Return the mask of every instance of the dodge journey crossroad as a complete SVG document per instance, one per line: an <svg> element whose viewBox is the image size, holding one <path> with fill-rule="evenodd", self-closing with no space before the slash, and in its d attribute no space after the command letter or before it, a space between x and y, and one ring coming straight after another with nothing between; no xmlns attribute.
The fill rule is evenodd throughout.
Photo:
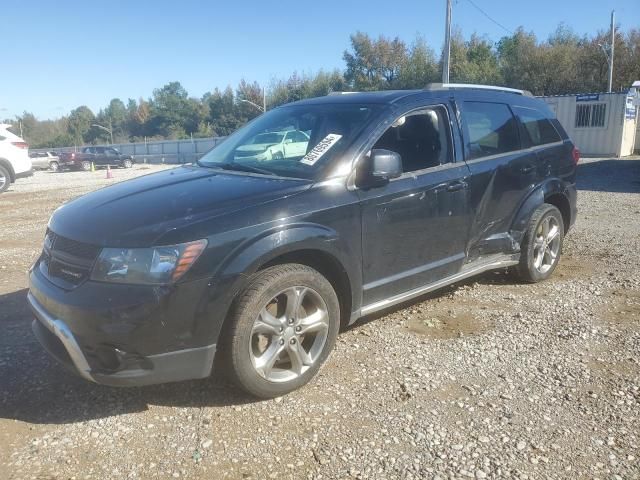
<svg viewBox="0 0 640 480"><path fill-rule="evenodd" d="M329 356L341 326L446 285L492 269L509 268L525 283L546 280L558 265L564 237L576 218L575 171L580 154L545 104L524 91L477 85L435 84L423 90L338 94L292 103L267 112L233 134L197 162L113 185L73 200L57 209L49 221L42 253L30 271L29 302L34 313L33 331L41 343L56 359L89 381L116 386L141 385L207 377L215 370L226 374L250 394L265 398L281 395L308 383Z"/></svg>

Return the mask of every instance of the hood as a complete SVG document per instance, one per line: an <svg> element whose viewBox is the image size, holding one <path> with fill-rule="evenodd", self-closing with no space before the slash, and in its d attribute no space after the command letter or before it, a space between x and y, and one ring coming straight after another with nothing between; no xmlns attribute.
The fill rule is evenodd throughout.
<svg viewBox="0 0 640 480"><path fill-rule="evenodd" d="M310 186L309 182L286 178L226 172L214 169L186 166L148 175L107 187L78 198L58 208L51 218L49 226L57 234L79 241L101 246L126 247L144 247L159 244L163 235L201 221L240 211L305 190Z"/></svg>

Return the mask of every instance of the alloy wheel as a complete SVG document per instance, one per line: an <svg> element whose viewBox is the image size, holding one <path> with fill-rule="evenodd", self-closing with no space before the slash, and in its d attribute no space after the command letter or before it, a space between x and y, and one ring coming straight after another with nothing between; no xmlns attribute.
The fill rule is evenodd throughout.
<svg viewBox="0 0 640 480"><path fill-rule="evenodd" d="M555 217L548 214L540 223L536 232L533 248L534 248L534 268L543 275L553 267L557 260L560 247L560 225Z"/></svg>
<svg viewBox="0 0 640 480"><path fill-rule="evenodd" d="M255 320L251 332L249 349L252 364L260 376L271 382L287 382L295 379L304 374L319 358L327 340L329 329L329 319L327 306L321 296L313 289L301 286L295 286L286 289L277 294L264 306Z"/></svg>

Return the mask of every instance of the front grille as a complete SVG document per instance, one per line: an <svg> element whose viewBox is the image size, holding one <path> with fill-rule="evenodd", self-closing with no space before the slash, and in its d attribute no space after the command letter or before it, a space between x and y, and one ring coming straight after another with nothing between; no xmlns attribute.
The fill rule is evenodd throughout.
<svg viewBox="0 0 640 480"><path fill-rule="evenodd" d="M70 239L56 234L56 233L48 229L45 241L45 248L40 261L40 270L55 284L63 288L73 288L89 278L93 264L100 251L100 247Z"/></svg>
<svg viewBox="0 0 640 480"><path fill-rule="evenodd" d="M90 272L88 269L53 260L49 262L48 272L49 276L59 278L69 283L76 285L78 284L87 278Z"/></svg>
<svg viewBox="0 0 640 480"><path fill-rule="evenodd" d="M100 247L85 243L76 241L56 234L56 233L50 230L47 232L52 246L52 250L61 252L87 260L95 260L100 250Z"/></svg>

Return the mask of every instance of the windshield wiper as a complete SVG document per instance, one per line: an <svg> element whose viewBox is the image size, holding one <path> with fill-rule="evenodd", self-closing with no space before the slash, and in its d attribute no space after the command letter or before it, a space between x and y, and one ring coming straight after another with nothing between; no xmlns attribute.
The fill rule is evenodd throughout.
<svg viewBox="0 0 640 480"><path fill-rule="evenodd" d="M234 161L229 163L222 163L215 166L225 170L235 171L239 171L269 175L273 176L277 174L268 170L244 164L235 163Z"/></svg>

